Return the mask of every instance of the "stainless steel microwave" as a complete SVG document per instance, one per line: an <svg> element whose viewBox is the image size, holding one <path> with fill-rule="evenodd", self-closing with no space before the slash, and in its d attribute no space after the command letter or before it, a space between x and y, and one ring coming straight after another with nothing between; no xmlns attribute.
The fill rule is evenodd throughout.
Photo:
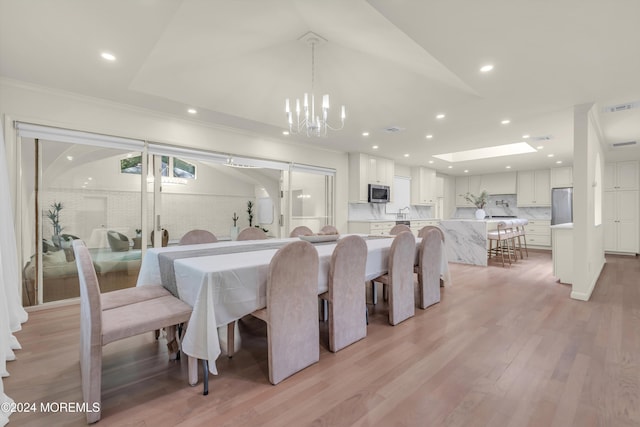
<svg viewBox="0 0 640 427"><path fill-rule="evenodd" d="M368 202L373 203L388 203L390 200L390 187L388 186L372 184L368 184Z"/></svg>

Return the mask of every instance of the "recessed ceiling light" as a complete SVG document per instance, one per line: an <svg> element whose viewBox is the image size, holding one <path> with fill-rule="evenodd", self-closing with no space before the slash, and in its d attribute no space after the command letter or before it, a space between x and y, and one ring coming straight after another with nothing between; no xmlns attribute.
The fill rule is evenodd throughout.
<svg viewBox="0 0 640 427"><path fill-rule="evenodd" d="M428 162L429 164L433 164L435 162L433 160L429 160Z"/></svg>
<svg viewBox="0 0 640 427"><path fill-rule="evenodd" d="M410 154L406 153L405 152L404 157L409 157L409 155Z"/></svg>
<svg viewBox="0 0 640 427"><path fill-rule="evenodd" d="M454 167L451 165L448 166L449 170L450 169Z"/></svg>
<svg viewBox="0 0 640 427"><path fill-rule="evenodd" d="M480 69L481 72L488 72L492 70L493 70L494 66L492 64L489 64L482 66Z"/></svg>
<svg viewBox="0 0 640 427"><path fill-rule="evenodd" d="M193 108L190 108L186 111L190 114L197 114L197 110Z"/></svg>
<svg viewBox="0 0 640 427"><path fill-rule="evenodd" d="M82 185L81 188L86 188L86 186L84 185Z"/></svg>
<svg viewBox="0 0 640 427"><path fill-rule="evenodd" d="M445 114L441 113L436 115L436 119L443 119L445 118Z"/></svg>
<svg viewBox="0 0 640 427"><path fill-rule="evenodd" d="M547 157L552 158L550 157L554 157L554 154L548 154Z"/></svg>
<svg viewBox="0 0 640 427"><path fill-rule="evenodd" d="M508 169L511 169L511 166L507 166L504 168Z"/></svg>
<svg viewBox="0 0 640 427"><path fill-rule="evenodd" d="M539 151L540 150L544 149L544 146L538 146L536 147Z"/></svg>
<svg viewBox="0 0 640 427"><path fill-rule="evenodd" d="M92 177L88 177L88 180L91 181L92 179Z"/></svg>
<svg viewBox="0 0 640 427"><path fill-rule="evenodd" d="M88 182L86 181L82 184L87 185L88 185Z"/></svg>
<svg viewBox="0 0 640 427"><path fill-rule="evenodd" d="M362 132L362 136L366 137L369 136L369 132Z"/></svg>
<svg viewBox="0 0 640 427"><path fill-rule="evenodd" d="M468 170L464 170L464 173L468 173L470 171Z"/></svg>
<svg viewBox="0 0 640 427"><path fill-rule="evenodd" d="M433 137L433 135L432 134L428 134L427 136L426 134L426 139L432 139Z"/></svg>
<svg viewBox="0 0 640 427"><path fill-rule="evenodd" d="M371 149L377 150L379 147L377 145L375 145L371 147L373 148Z"/></svg>
<svg viewBox="0 0 640 427"><path fill-rule="evenodd" d="M526 139L530 138L530 135L529 134L524 134L526 135L522 135L523 140L524 139Z"/></svg>
<svg viewBox="0 0 640 427"><path fill-rule="evenodd" d="M562 164L562 162L563 161L560 160L556 161L556 164Z"/></svg>
<svg viewBox="0 0 640 427"><path fill-rule="evenodd" d="M115 61L116 59L116 58L113 54L106 52L102 52L101 55L102 58L109 61Z"/></svg>
<svg viewBox="0 0 640 427"><path fill-rule="evenodd" d="M290 134L288 130L287 132L286 130L281 133L286 136Z"/></svg>
<svg viewBox="0 0 640 427"><path fill-rule="evenodd" d="M71 155L67 156L66 155L67 160L72 161L73 160L73 156L69 156Z"/></svg>
<svg viewBox="0 0 640 427"><path fill-rule="evenodd" d="M501 121L501 124L505 125L510 123L510 120L509 119L505 119Z"/></svg>

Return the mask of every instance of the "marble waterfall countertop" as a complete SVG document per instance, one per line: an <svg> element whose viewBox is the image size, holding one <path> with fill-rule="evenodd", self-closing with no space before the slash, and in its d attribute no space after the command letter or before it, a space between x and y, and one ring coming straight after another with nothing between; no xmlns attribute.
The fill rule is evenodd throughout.
<svg viewBox="0 0 640 427"><path fill-rule="evenodd" d="M502 221L515 218L498 218L481 220L471 219L457 219L441 220L440 227L445 234L445 239L448 261L451 262L483 266L487 266L487 231L497 228L497 224Z"/></svg>

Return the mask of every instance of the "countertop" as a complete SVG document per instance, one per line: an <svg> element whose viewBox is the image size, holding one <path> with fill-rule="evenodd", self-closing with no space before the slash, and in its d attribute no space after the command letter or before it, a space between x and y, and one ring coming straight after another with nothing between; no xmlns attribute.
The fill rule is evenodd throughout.
<svg viewBox="0 0 640 427"><path fill-rule="evenodd" d="M386 222L407 221L412 221L416 222L421 221L440 221L440 219L438 218L411 218L407 219L382 219L360 220L348 220L348 222L361 222L365 223L382 222Z"/></svg>
<svg viewBox="0 0 640 427"><path fill-rule="evenodd" d="M573 223L562 223L564 224L559 224L550 226L551 229L573 229Z"/></svg>

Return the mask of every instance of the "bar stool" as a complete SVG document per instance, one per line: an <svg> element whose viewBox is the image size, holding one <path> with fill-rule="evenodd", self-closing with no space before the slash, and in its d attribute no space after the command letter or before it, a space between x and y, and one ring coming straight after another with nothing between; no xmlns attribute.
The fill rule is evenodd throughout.
<svg viewBox="0 0 640 427"><path fill-rule="evenodd" d="M524 242L524 246L526 255L528 258L528 249L526 241L525 225L529 224L528 223L528 219L520 218L513 220L515 227L514 232L517 239L520 253L521 259L523 259L522 250L522 242Z"/></svg>
<svg viewBox="0 0 640 427"><path fill-rule="evenodd" d="M512 251L511 246L514 244L513 221L500 221L497 225L497 230L487 232L487 237L489 241L488 258L489 260L495 253L495 256L501 255L502 260L502 266L505 267L505 250L508 258L509 265L511 265L511 255L513 251L515 256L515 250ZM496 248L493 247L494 240L496 243Z"/></svg>

